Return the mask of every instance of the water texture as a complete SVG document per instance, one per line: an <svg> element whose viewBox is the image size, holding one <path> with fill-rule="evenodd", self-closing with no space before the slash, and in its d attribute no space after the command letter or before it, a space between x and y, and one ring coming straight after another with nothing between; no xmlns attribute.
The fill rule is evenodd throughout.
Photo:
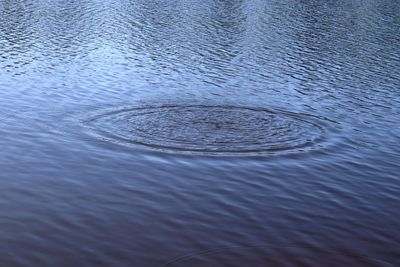
<svg viewBox="0 0 400 267"><path fill-rule="evenodd" d="M0 0L0 266L116 266L121 267L173 266L400 266L400 2L391 0L315 1L226 1L62 0Z"/></svg>

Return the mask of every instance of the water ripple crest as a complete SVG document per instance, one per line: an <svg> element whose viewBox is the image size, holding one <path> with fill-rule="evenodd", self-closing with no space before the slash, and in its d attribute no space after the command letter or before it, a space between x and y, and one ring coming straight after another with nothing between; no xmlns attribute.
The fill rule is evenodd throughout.
<svg viewBox="0 0 400 267"><path fill-rule="evenodd" d="M322 140L325 130L320 121L312 116L277 110L237 106L177 105L169 105L167 106L127 107L99 113L84 120L84 124L90 133L105 140L130 145L137 145L167 152L195 154L222 155L275 153L309 148Z"/></svg>

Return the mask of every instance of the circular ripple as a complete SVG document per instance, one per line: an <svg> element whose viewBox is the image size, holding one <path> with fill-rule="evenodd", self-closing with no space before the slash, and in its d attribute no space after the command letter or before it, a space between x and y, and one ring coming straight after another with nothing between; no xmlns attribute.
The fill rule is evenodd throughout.
<svg viewBox="0 0 400 267"><path fill-rule="evenodd" d="M391 263L385 260L378 259L352 252L344 252L324 250L316 247L278 247L256 246L245 247L223 248L205 250L200 252L184 255L161 265L161 267L181 267L185 266L200 267L208 266L219 267L241 267L245 266L262 267L273 267L277 266L282 267L286 266L291 267L297 266L322 267L341 267L345 266L360 267L370 266L371 267L395 267Z"/></svg>
<svg viewBox="0 0 400 267"><path fill-rule="evenodd" d="M176 152L216 154L267 153L304 148L316 144L323 134L323 129L318 121L313 117L286 112L244 107L224 106L159 106L155 107L143 107L119 109L96 115L85 121L91 132L107 140L128 144L142 145L150 148Z"/></svg>

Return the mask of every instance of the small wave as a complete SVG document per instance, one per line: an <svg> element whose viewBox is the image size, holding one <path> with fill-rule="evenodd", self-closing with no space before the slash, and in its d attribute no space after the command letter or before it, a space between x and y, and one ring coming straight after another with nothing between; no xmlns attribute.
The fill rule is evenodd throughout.
<svg viewBox="0 0 400 267"><path fill-rule="evenodd" d="M223 247L204 250L195 252L178 257L162 265L161 267L196 266L204 266L223 267L228 266L233 267L238 266L249 266L260 267L277 266L282 267L286 266L290 267L299 266L311 266L341 267L345 266L360 267L364 267L368 266L375 267L395 267L390 262L383 260L367 256L354 252L324 249L316 247L302 247L290 245L286 246L251 245L253 246L245 246Z"/></svg>

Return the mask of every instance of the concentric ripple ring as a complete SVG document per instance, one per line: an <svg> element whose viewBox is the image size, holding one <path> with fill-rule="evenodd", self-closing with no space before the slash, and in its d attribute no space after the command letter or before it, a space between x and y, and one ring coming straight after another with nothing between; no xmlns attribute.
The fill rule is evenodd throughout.
<svg viewBox="0 0 400 267"><path fill-rule="evenodd" d="M167 152L184 153L217 154L250 154L273 153L310 147L320 141L324 133L324 129L319 121L312 116L307 115L267 109L235 106L208 106L202 105L176 106L163 106L131 107L111 110L95 115L84 121L91 133L106 140L129 145L138 145Z"/></svg>

